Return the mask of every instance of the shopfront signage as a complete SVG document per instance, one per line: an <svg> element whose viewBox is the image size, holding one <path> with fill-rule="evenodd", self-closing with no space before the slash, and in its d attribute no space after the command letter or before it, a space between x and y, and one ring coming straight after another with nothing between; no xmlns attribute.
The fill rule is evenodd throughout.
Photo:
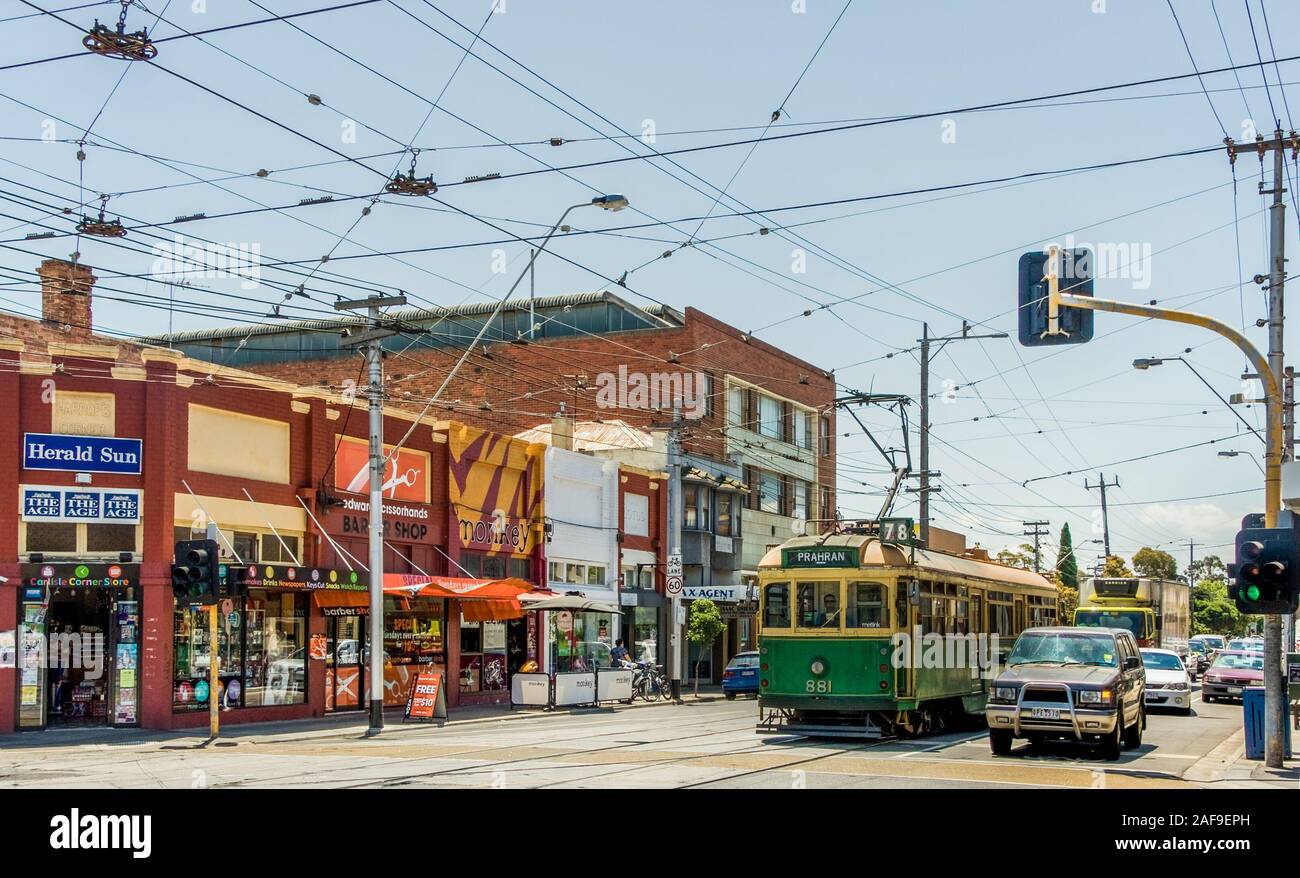
<svg viewBox="0 0 1300 878"><path fill-rule="evenodd" d="M140 475L142 462L142 439L35 433L24 433L23 469L34 470L110 473Z"/></svg>
<svg viewBox="0 0 1300 878"><path fill-rule="evenodd" d="M691 586L684 588L682 597L687 600L707 599L715 601L733 602L742 599L744 590L743 586Z"/></svg>
<svg viewBox="0 0 1300 878"><path fill-rule="evenodd" d="M418 673L409 693L405 713L405 720L427 720L447 718L445 695L442 684L442 675L437 673Z"/></svg>
<svg viewBox="0 0 1300 878"><path fill-rule="evenodd" d="M113 588L134 586L139 584L140 564L82 564L73 562L68 563L20 564L20 574L24 588L48 591L60 588L92 588L96 587Z"/></svg>
<svg viewBox="0 0 1300 878"><path fill-rule="evenodd" d="M369 576L365 572L352 570L269 564L247 565L244 585L253 588L275 588L319 590L369 591Z"/></svg>
<svg viewBox="0 0 1300 878"><path fill-rule="evenodd" d="M859 566L859 555L857 547L849 546L822 546L784 549L782 566L788 568L854 568Z"/></svg>
<svg viewBox="0 0 1300 878"><path fill-rule="evenodd" d="M385 538L389 540L425 544L442 544L444 526L441 520L433 517L431 507L390 501L383 503L383 526ZM331 507L324 523L327 531L332 534L369 539L369 504L367 500L347 497L337 506Z"/></svg>
<svg viewBox="0 0 1300 878"><path fill-rule="evenodd" d="M383 497L389 500L403 500L425 503L429 502L429 480L430 458L427 453L403 448L389 459L382 488ZM336 489L352 493L369 494L369 447L367 442L345 437L338 445L334 468ZM392 454L393 446L384 445L385 454Z"/></svg>
<svg viewBox="0 0 1300 878"><path fill-rule="evenodd" d="M73 487L22 485L20 492L20 513L22 520L32 522L139 524L141 515L141 491L137 489L104 489Z"/></svg>

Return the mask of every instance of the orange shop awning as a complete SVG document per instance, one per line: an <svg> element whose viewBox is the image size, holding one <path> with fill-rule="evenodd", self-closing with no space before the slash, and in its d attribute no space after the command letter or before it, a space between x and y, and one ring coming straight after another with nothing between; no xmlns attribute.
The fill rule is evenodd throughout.
<svg viewBox="0 0 1300 878"><path fill-rule="evenodd" d="M462 601L461 609L467 621L488 621L520 618L523 614L518 597L532 590L532 585L526 581L512 578L493 580L467 578L400 574L384 574L384 592L395 596L456 598Z"/></svg>

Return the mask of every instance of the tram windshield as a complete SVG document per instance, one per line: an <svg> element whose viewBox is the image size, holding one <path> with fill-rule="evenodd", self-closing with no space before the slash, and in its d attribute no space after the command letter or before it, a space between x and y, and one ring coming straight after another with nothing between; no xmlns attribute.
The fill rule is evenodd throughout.
<svg viewBox="0 0 1300 878"><path fill-rule="evenodd" d="M840 604L840 582L802 582L797 584L798 612L798 627L807 628L839 628L842 616Z"/></svg>
<svg viewBox="0 0 1300 878"><path fill-rule="evenodd" d="M790 599L788 582L779 582L766 585L764 589L764 598L763 627L768 628L790 628Z"/></svg>
<svg viewBox="0 0 1300 878"><path fill-rule="evenodd" d="M1091 635L1082 633L1037 633L1025 632L1017 640L1008 659L1008 666L1027 664L1076 664L1117 667L1118 661L1112 637Z"/></svg>

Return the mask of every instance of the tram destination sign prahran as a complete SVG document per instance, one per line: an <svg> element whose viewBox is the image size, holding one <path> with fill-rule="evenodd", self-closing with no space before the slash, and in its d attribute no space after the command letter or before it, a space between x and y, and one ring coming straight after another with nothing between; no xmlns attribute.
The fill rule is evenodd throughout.
<svg viewBox="0 0 1300 878"><path fill-rule="evenodd" d="M783 566L787 568L858 568L860 558L858 548L853 546L815 546L813 547L787 548L783 550Z"/></svg>

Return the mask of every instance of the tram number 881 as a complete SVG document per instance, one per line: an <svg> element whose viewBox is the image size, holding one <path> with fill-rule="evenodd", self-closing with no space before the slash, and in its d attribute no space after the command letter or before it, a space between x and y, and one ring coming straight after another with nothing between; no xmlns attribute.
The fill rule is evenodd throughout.
<svg viewBox="0 0 1300 878"><path fill-rule="evenodd" d="M817 680L807 680L805 684L805 690L809 693L830 693L832 690L832 680L819 679Z"/></svg>

